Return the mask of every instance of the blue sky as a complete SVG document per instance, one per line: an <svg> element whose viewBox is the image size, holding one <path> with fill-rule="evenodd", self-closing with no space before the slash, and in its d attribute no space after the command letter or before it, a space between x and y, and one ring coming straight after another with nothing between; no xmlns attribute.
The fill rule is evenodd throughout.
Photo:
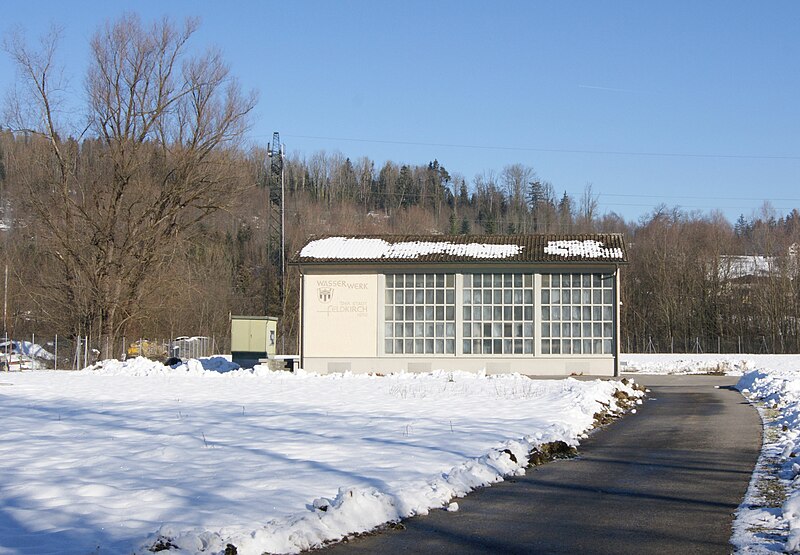
<svg viewBox="0 0 800 555"><path fill-rule="evenodd" d="M61 2L45 1L5 4L0 32L20 25L33 40L54 23L63 27L63 57L77 99L80 94L90 38L99 25L129 9L147 20L167 15L179 20L188 15L200 16L203 24L193 43L196 48L218 45L245 88L258 89L260 96L251 141L266 144L277 129L289 153L308 155L319 150L400 163L424 164L436 158L448 169L471 180L475 174L518 162L531 166L558 191L578 196L590 182L603 211L613 211L634 220L660 203L705 211L719 209L732 221L742 212L749 217L769 200L780 216L800 204L800 2L591 1L577 2L370 1L222 2L215 1ZM7 90L15 74L7 56L0 58L0 90Z"/></svg>

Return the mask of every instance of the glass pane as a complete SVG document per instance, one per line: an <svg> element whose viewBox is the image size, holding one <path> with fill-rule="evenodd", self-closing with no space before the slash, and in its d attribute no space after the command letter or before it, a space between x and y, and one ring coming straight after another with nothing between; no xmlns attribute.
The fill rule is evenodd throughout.
<svg viewBox="0 0 800 555"><path fill-rule="evenodd" d="M603 326L603 336L609 338L607 337L612 337L612 324L610 323L604 323Z"/></svg>
<svg viewBox="0 0 800 555"><path fill-rule="evenodd" d="M551 350L552 354L560 354L560 345L561 345L560 341L556 340L551 343Z"/></svg>
<svg viewBox="0 0 800 555"><path fill-rule="evenodd" d="M522 320L523 318L523 308L520 306L514 306L513 309L514 319L517 320Z"/></svg>
<svg viewBox="0 0 800 555"><path fill-rule="evenodd" d="M395 290L394 295L395 300L395 304L402 304L404 299L403 292L402 290Z"/></svg>
<svg viewBox="0 0 800 555"><path fill-rule="evenodd" d="M542 274L541 277L541 285L544 289L544 287L549 287L550 285L550 275L548 274Z"/></svg>
<svg viewBox="0 0 800 555"><path fill-rule="evenodd" d="M503 291L503 302L506 304L511 304L512 300L513 291L509 289L507 289Z"/></svg>
<svg viewBox="0 0 800 555"><path fill-rule="evenodd" d="M471 290L465 289L463 292L463 303L466 304L471 304L471 299L472 297Z"/></svg>
<svg viewBox="0 0 800 555"><path fill-rule="evenodd" d="M423 351L427 354L433 354L434 352L434 340L432 339L425 339L425 351Z"/></svg>
<svg viewBox="0 0 800 555"><path fill-rule="evenodd" d="M603 342L603 354L611 354L612 352L612 340L608 339L604 339Z"/></svg>
<svg viewBox="0 0 800 555"><path fill-rule="evenodd" d="M414 324L412 323L405 323L404 326L404 336L408 338L413 337L414 333Z"/></svg>
<svg viewBox="0 0 800 555"><path fill-rule="evenodd" d="M522 341L521 339L515 339L514 342L514 354L523 354Z"/></svg>
<svg viewBox="0 0 800 555"><path fill-rule="evenodd" d="M533 318L533 307L531 306L528 306L524 307L524 319L527 320L532 320Z"/></svg>
<svg viewBox="0 0 800 555"><path fill-rule="evenodd" d="M581 325L578 323L573 323L572 326L572 337L581 337Z"/></svg>
<svg viewBox="0 0 800 555"><path fill-rule="evenodd" d="M501 354L502 352L502 339L494 339L493 342L493 353L497 354Z"/></svg>
<svg viewBox="0 0 800 555"><path fill-rule="evenodd" d="M383 318L387 321L389 321L393 319L393 307L389 306L388 305L385 309L385 318Z"/></svg>
<svg viewBox="0 0 800 555"><path fill-rule="evenodd" d="M571 294L570 290L565 290L561 291L561 300L562 304L567 304L571 302Z"/></svg>
<svg viewBox="0 0 800 555"><path fill-rule="evenodd" d="M572 342L572 350L573 354L581 354L581 344L582 344L581 340L574 339Z"/></svg>
<svg viewBox="0 0 800 555"><path fill-rule="evenodd" d="M405 320L412 321L414 318L414 308L409 306L408 306L406 307L405 308L405 318L400 318Z"/></svg>
<svg viewBox="0 0 800 555"><path fill-rule="evenodd" d="M541 346L542 354L550 354L550 341L548 340L542 340L541 342ZM525 342L526 354L531 352L528 348L530 341L531 340L526 340Z"/></svg>
<svg viewBox="0 0 800 555"><path fill-rule="evenodd" d="M490 354L493 352L492 349L492 340L490 339L485 339L482 341L483 353L486 354Z"/></svg>
<svg viewBox="0 0 800 555"><path fill-rule="evenodd" d="M577 321L581 319L581 307L579 306L572 306L571 308L572 320L573 320Z"/></svg>
<svg viewBox="0 0 800 555"><path fill-rule="evenodd" d="M425 307L421 306L417 306L414 310L415 310L415 320L421 321L425 319Z"/></svg>
<svg viewBox="0 0 800 555"><path fill-rule="evenodd" d="M492 337L498 337L498 338L503 336L503 324L499 323L493 323L492 326Z"/></svg>
<svg viewBox="0 0 800 555"><path fill-rule="evenodd" d="M435 310L436 319L439 320L443 320L444 318L444 307L442 306L437 306Z"/></svg>
<svg viewBox="0 0 800 555"><path fill-rule="evenodd" d="M385 289L385 303L387 304L391 304L393 303L394 295L392 290L387 289L386 291Z"/></svg>
<svg viewBox="0 0 800 555"><path fill-rule="evenodd" d="M462 310L462 315L464 320L468 321L471 320L471 314L472 312L470 307L468 306L464 306Z"/></svg>
<svg viewBox="0 0 800 555"><path fill-rule="evenodd" d="M561 294L560 290L552 290L551 293L551 301L549 301L553 304L560 304L561 300Z"/></svg>
<svg viewBox="0 0 800 555"><path fill-rule="evenodd" d="M468 323L464 323L462 326L462 335L465 337L471 337L471 333L472 325Z"/></svg>
<svg viewBox="0 0 800 555"><path fill-rule="evenodd" d="M445 283L446 287L450 288L454 287L454 274L447 274L445 277Z"/></svg>
<svg viewBox="0 0 800 555"><path fill-rule="evenodd" d="M493 286L497 288L502 287L502 275L500 274L494 274L493 277Z"/></svg>
<svg viewBox="0 0 800 555"><path fill-rule="evenodd" d="M475 287L481 287L482 283L481 276L481 274L473 274L472 277L472 286Z"/></svg>
<svg viewBox="0 0 800 555"><path fill-rule="evenodd" d="M591 307L589 306L585 306L581 307L581 315L583 320L587 321L591 321Z"/></svg>
<svg viewBox="0 0 800 555"><path fill-rule="evenodd" d="M416 274L415 277L415 287L420 288L424 287L424 275L420 274Z"/></svg>
<svg viewBox="0 0 800 555"><path fill-rule="evenodd" d="M394 281L394 275L392 274L387 274L385 277L386 283L385 281L386 287L393 287Z"/></svg>
<svg viewBox="0 0 800 555"><path fill-rule="evenodd" d="M523 324L523 332L525 337L532 337L533 335L533 324L529 322Z"/></svg>
<svg viewBox="0 0 800 555"><path fill-rule="evenodd" d="M593 342L593 352L596 354L601 354L603 353L602 348L602 340L600 339L594 339Z"/></svg>
<svg viewBox="0 0 800 555"><path fill-rule="evenodd" d="M444 324L442 323L437 323L435 327L436 331L435 336L438 337L443 337L444 335Z"/></svg>
<svg viewBox="0 0 800 555"><path fill-rule="evenodd" d="M513 340L511 339L504 339L503 342L503 348L502 353L507 354L511 354L513 351Z"/></svg>
<svg viewBox="0 0 800 555"><path fill-rule="evenodd" d="M571 354L571 341L569 340L562 340L561 345L561 353L564 354Z"/></svg>
<svg viewBox="0 0 800 555"><path fill-rule="evenodd" d="M527 290L524 290L524 303L527 304L533 304L533 291L529 289L525 289Z"/></svg>
<svg viewBox="0 0 800 555"><path fill-rule="evenodd" d="M445 300L444 294L444 290L442 289L437 289L435 293L435 297L436 301L434 301L438 304L444 304L444 298Z"/></svg>
<svg viewBox="0 0 800 555"><path fill-rule="evenodd" d="M455 352L455 340L453 339L447 339L445 342L445 350L446 354L454 354Z"/></svg>
<svg viewBox="0 0 800 555"><path fill-rule="evenodd" d="M449 289L447 290L446 291L446 298L445 300L446 304L454 304L455 300L455 292L453 289Z"/></svg>
<svg viewBox="0 0 800 555"><path fill-rule="evenodd" d="M596 304L601 304L602 302L602 290L597 289L599 290L594 290L592 291L592 295L593 303Z"/></svg>
<svg viewBox="0 0 800 555"><path fill-rule="evenodd" d="M399 274L395 276L395 287L403 287L404 285L404 276L401 274Z"/></svg>
<svg viewBox="0 0 800 555"><path fill-rule="evenodd" d="M446 325L446 337L455 337L455 323L449 322Z"/></svg>
<svg viewBox="0 0 800 555"><path fill-rule="evenodd" d="M393 340L389 339L386 339L385 342L384 350L386 354L393 354Z"/></svg>
<svg viewBox="0 0 800 555"><path fill-rule="evenodd" d="M514 287L522 287L522 274L514 274L513 277L513 283Z"/></svg>
<svg viewBox="0 0 800 555"><path fill-rule="evenodd" d="M445 312L445 319L449 321L451 321L455 320L455 306L450 305L446 307Z"/></svg>
<svg viewBox="0 0 800 555"><path fill-rule="evenodd" d="M434 285L434 275L432 274L427 274L426 273L425 278L426 287L433 287Z"/></svg>
<svg viewBox="0 0 800 555"><path fill-rule="evenodd" d="M592 323L593 329L593 336L596 337L601 337L602 335L602 324L598 323L594 323L593 325Z"/></svg>
<svg viewBox="0 0 800 555"><path fill-rule="evenodd" d="M523 324L521 323L515 323L514 326L514 337L522 337L523 335Z"/></svg>
<svg viewBox="0 0 800 555"><path fill-rule="evenodd" d="M418 354L424 353L424 339L415 339L414 342L414 352Z"/></svg>
<svg viewBox="0 0 800 555"><path fill-rule="evenodd" d="M481 304L482 302L482 294L481 290L475 290L473 293L473 300L474 304Z"/></svg>
<svg viewBox="0 0 800 555"><path fill-rule="evenodd" d="M550 325L548 324L542 324L541 327L541 336L544 337L550 337Z"/></svg>
<svg viewBox="0 0 800 555"><path fill-rule="evenodd" d="M425 299L426 304L433 304L434 302L434 290L430 289L429 289L425 291Z"/></svg>
<svg viewBox="0 0 800 555"><path fill-rule="evenodd" d="M581 302L584 304L590 304L591 302L591 290L582 290L581 293Z"/></svg>
<svg viewBox="0 0 800 555"><path fill-rule="evenodd" d="M503 319L507 321L508 321L512 320L512 307L510 306L507 306L503 307Z"/></svg>
<svg viewBox="0 0 800 555"><path fill-rule="evenodd" d="M581 277L582 287L587 288L591 287L591 275L589 274L583 274Z"/></svg>
<svg viewBox="0 0 800 555"><path fill-rule="evenodd" d="M560 285L560 274L553 274L551 277L552 284L550 284L554 287L559 287Z"/></svg>
<svg viewBox="0 0 800 555"><path fill-rule="evenodd" d="M592 324L590 323L584 323L582 326L582 337L591 337L592 335Z"/></svg>
<svg viewBox="0 0 800 555"><path fill-rule="evenodd" d="M571 324L566 323L561 325L561 336L564 337L571 337Z"/></svg>
<svg viewBox="0 0 800 555"><path fill-rule="evenodd" d="M434 335L434 324L429 322L425 324L425 337L433 337Z"/></svg>
<svg viewBox="0 0 800 555"><path fill-rule="evenodd" d="M609 288L609 290L603 290L603 303L606 304L611 304L612 302L612 292Z"/></svg>
<svg viewBox="0 0 800 555"><path fill-rule="evenodd" d="M583 349L583 353L586 354L592 354L592 340L590 339L585 339L582 341Z"/></svg>
<svg viewBox="0 0 800 555"><path fill-rule="evenodd" d="M494 290L493 295L493 303L496 304L500 304L503 302L502 295L502 290Z"/></svg>
<svg viewBox="0 0 800 555"><path fill-rule="evenodd" d="M419 304L423 304L424 302L424 290L420 289L415 291L415 303Z"/></svg>
<svg viewBox="0 0 800 555"><path fill-rule="evenodd" d="M473 339L472 346L472 352L475 354L481 354L482 352L482 341L478 339Z"/></svg>
<svg viewBox="0 0 800 555"><path fill-rule="evenodd" d="M403 340L399 339L395 339L395 348L394 352L399 354L403 354L404 350L403 349Z"/></svg>
<svg viewBox="0 0 800 555"><path fill-rule="evenodd" d="M601 287L602 284L601 279L601 275L599 274L592 274L592 283L593 287Z"/></svg>
<svg viewBox="0 0 800 555"><path fill-rule="evenodd" d="M442 339L437 339L435 342L435 353L438 354L443 354L444 352L444 340Z"/></svg>
<svg viewBox="0 0 800 555"><path fill-rule="evenodd" d="M561 311L560 307L553 307L550 309L551 315L551 320L556 321L560 321L561 317ZM526 309L527 311L527 306Z"/></svg>
<svg viewBox="0 0 800 555"><path fill-rule="evenodd" d="M393 324L391 323L386 323L385 325L385 329L384 331L385 337L390 338L393 336Z"/></svg>
<svg viewBox="0 0 800 555"><path fill-rule="evenodd" d="M551 320L550 319L550 308L548 307L542 307L541 310L541 314L542 320L547 321Z"/></svg>
<svg viewBox="0 0 800 555"><path fill-rule="evenodd" d="M603 320L610 321L612 318L612 308L609 306L603 306L602 311L603 316Z"/></svg>
<svg viewBox="0 0 800 555"><path fill-rule="evenodd" d="M436 274L436 277L435 282L437 287L444 287L444 275L442 274Z"/></svg>
<svg viewBox="0 0 800 555"><path fill-rule="evenodd" d="M424 309L425 315L425 319L429 320L433 320L434 318L434 307L432 306L425 306Z"/></svg>
<svg viewBox="0 0 800 555"><path fill-rule="evenodd" d="M503 286L506 287L512 287L512 275L510 274L503 274Z"/></svg>
<svg viewBox="0 0 800 555"><path fill-rule="evenodd" d="M496 320L502 320L502 307L500 306L494 306L493 309L493 319Z"/></svg>
<svg viewBox="0 0 800 555"><path fill-rule="evenodd" d="M523 278L523 283L524 287L532 287L533 283L532 275L528 274L525 274Z"/></svg>
<svg viewBox="0 0 800 555"><path fill-rule="evenodd" d="M394 335L397 337L403 337L403 324L401 323L395 323L395 331Z"/></svg>
<svg viewBox="0 0 800 555"><path fill-rule="evenodd" d="M472 319L475 320L481 320L481 308L479 307L473 307L472 312Z"/></svg>
<svg viewBox="0 0 800 555"><path fill-rule="evenodd" d="M471 341L466 339L464 339L462 345L464 355L465 354L471 354Z"/></svg>
<svg viewBox="0 0 800 555"><path fill-rule="evenodd" d="M513 337L513 327L511 323L504 323L503 326L503 337L510 338L508 337Z"/></svg>
<svg viewBox="0 0 800 555"><path fill-rule="evenodd" d="M405 303L408 304L413 304L414 300L414 290L412 289L406 289L405 292Z"/></svg>
<svg viewBox="0 0 800 555"><path fill-rule="evenodd" d="M491 306L484 306L482 311L482 315L484 320L491 320Z"/></svg>

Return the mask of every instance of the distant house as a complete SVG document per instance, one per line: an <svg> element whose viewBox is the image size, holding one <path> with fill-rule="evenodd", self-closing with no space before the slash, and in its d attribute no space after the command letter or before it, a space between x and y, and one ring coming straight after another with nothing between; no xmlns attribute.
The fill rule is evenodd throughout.
<svg viewBox="0 0 800 555"><path fill-rule="evenodd" d="M619 347L619 268L628 261L622 236L617 234L584 235L476 236L330 236L311 238L290 261L301 272L301 296L300 367L319 372L367 372L459 370L554 375L585 374L610 376L617 374Z"/></svg>

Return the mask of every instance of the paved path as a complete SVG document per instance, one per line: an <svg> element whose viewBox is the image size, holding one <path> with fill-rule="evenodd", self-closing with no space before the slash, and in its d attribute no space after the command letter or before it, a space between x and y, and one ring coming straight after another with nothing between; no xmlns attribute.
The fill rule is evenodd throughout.
<svg viewBox="0 0 800 555"><path fill-rule="evenodd" d="M579 459L553 462L514 479L474 492L458 502L461 510L452 514L438 509L429 515L405 520L406 530L390 530L327 548L331 553L571 553L575 554L730 553L731 517L744 495L760 448L761 426L757 413L732 387L736 378L701 376L635 376L636 380L652 389L651 398L635 414L599 431L583 443Z"/></svg>

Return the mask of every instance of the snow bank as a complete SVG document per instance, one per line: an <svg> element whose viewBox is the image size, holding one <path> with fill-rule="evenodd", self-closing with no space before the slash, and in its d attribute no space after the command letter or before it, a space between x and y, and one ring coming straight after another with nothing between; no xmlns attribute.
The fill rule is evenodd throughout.
<svg viewBox="0 0 800 555"><path fill-rule="evenodd" d="M218 373L191 361L173 369L141 358L124 362L108 361L80 372L33 372L9 374L0 390L0 475L0 552L40 555L98 552L142 554L159 542L175 545L174 554L220 553L231 542L240 555L299 551L414 514L450 507L454 499L476 488L523 472L529 451L538 444L559 440L575 446L605 403L616 407L615 389L637 396L631 388L611 381L533 380L517 375L489 376L457 372L384 376L270 372L264 367Z"/></svg>
<svg viewBox="0 0 800 555"><path fill-rule="evenodd" d="M764 367L748 372L741 377L736 387L757 406L765 425L761 457L755 470L747 496L737 512L732 541L740 553L800 552L800 356L786 356L776 360L781 364L771 367Z"/></svg>

